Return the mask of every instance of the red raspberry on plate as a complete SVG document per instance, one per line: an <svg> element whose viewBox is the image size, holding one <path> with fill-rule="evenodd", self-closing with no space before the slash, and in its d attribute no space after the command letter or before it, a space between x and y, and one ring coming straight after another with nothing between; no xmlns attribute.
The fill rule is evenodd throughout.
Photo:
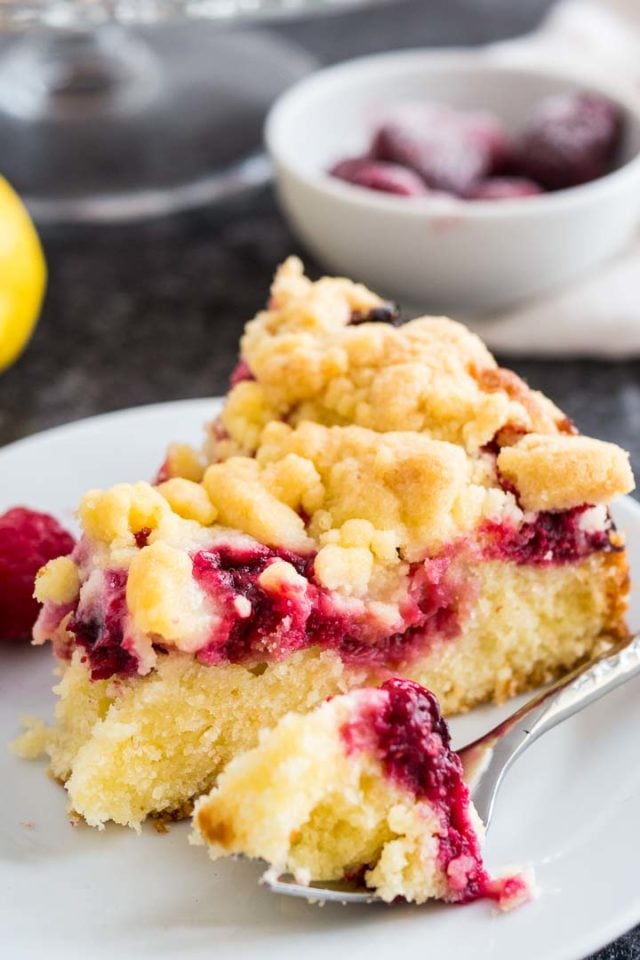
<svg viewBox="0 0 640 960"><path fill-rule="evenodd" d="M500 167L508 151L507 136L499 120L493 115L477 111L462 111L438 104L409 104L401 107L382 124L375 135L371 151L372 157L404 166L416 172L432 190L442 191L461 196L467 195L475 184Z"/></svg>
<svg viewBox="0 0 640 960"><path fill-rule="evenodd" d="M512 199L537 195L543 193L542 188L533 181L526 178L505 176L488 178L482 181L475 186L469 195L469 199L480 200Z"/></svg>
<svg viewBox="0 0 640 960"><path fill-rule="evenodd" d="M35 575L40 567L49 560L71 552L75 543L74 539L52 516L22 507L15 507L0 516L0 640L20 640L28 638L39 611L39 605L33 597Z"/></svg>
<svg viewBox="0 0 640 960"><path fill-rule="evenodd" d="M559 190L591 181L607 173L612 167L622 131L622 111L616 104L601 96L587 93L571 93L544 98L535 108L516 148L515 160L517 173L534 180L548 190Z"/></svg>
<svg viewBox="0 0 640 960"><path fill-rule="evenodd" d="M409 197L426 196L429 192L421 177L417 173L398 164L374 160L368 157L361 157L342 160L335 164L329 171L332 176L350 183L373 190Z"/></svg>

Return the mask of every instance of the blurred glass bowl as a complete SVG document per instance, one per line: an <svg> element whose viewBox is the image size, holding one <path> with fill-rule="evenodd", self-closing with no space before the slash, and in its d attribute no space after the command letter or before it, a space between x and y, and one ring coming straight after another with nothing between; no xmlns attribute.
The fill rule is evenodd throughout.
<svg viewBox="0 0 640 960"><path fill-rule="evenodd" d="M0 166L0 170L21 194L35 219L41 223L137 220L215 202L267 181L271 169L261 150L261 129L267 110L278 94L315 67L315 60L303 50L266 31L229 29L236 24L341 11L373 0L0 0Z"/></svg>
<svg viewBox="0 0 640 960"><path fill-rule="evenodd" d="M58 28L91 28L104 23L151 24L180 17L227 21L236 21L240 19L272 19L279 16L295 17L367 5L377 0L0 0L0 30L23 29L31 25L37 25Z"/></svg>

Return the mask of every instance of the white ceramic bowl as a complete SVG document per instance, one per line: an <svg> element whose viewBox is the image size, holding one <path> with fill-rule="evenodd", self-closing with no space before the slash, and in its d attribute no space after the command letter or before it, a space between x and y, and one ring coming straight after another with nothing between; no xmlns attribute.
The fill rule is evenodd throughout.
<svg viewBox="0 0 640 960"><path fill-rule="evenodd" d="M357 278L384 294L427 310L474 314L492 311L581 277L624 246L640 218L640 107L624 99L621 94L563 73L500 64L478 51L412 51L367 57L320 71L283 94L267 118L266 139L275 167L281 202L294 230L306 246L329 270ZM485 108L497 114L511 131L519 128L532 105L548 94L586 88L606 94L622 104L626 113L625 135L618 169L586 185L531 198L468 202L446 198L407 199L355 187L327 175L326 170L339 159L365 151L378 113L393 103L418 99L439 101L466 108Z"/></svg>

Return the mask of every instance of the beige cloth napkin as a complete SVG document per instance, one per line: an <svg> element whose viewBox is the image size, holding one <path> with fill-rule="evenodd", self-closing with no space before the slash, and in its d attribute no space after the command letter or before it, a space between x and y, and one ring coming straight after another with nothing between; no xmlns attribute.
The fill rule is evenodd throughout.
<svg viewBox="0 0 640 960"><path fill-rule="evenodd" d="M467 322L495 351L516 355L605 357L622 359L640 355L640 234L637 240L621 255L601 267L594 275L573 283L568 287L489 317ZM506 62L563 65L567 70L597 81L599 77L640 97L640 0L561 0L537 31L527 36L487 48L487 56Z"/></svg>

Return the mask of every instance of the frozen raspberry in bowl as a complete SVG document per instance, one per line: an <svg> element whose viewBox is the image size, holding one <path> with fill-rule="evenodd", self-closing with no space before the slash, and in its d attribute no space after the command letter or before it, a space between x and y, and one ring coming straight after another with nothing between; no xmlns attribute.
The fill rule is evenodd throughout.
<svg viewBox="0 0 640 960"><path fill-rule="evenodd" d="M583 184L603 176L611 170L621 138L623 123L623 110L609 98L585 92L576 92L547 97L535 106L517 146L516 164L519 171L549 190L558 190Z"/></svg>
<svg viewBox="0 0 640 960"><path fill-rule="evenodd" d="M406 104L389 112L389 119L382 124L374 136L371 151L373 158L398 164L416 172L432 189L460 196L466 195L476 183L490 174L500 163L507 150L507 135L498 117L483 112L456 110L442 104Z"/></svg>
<svg viewBox="0 0 640 960"><path fill-rule="evenodd" d="M333 166L330 171L331 175L346 182L373 190L408 197L419 197L426 196L429 192L422 178L412 170L399 164L363 157L341 160Z"/></svg>

